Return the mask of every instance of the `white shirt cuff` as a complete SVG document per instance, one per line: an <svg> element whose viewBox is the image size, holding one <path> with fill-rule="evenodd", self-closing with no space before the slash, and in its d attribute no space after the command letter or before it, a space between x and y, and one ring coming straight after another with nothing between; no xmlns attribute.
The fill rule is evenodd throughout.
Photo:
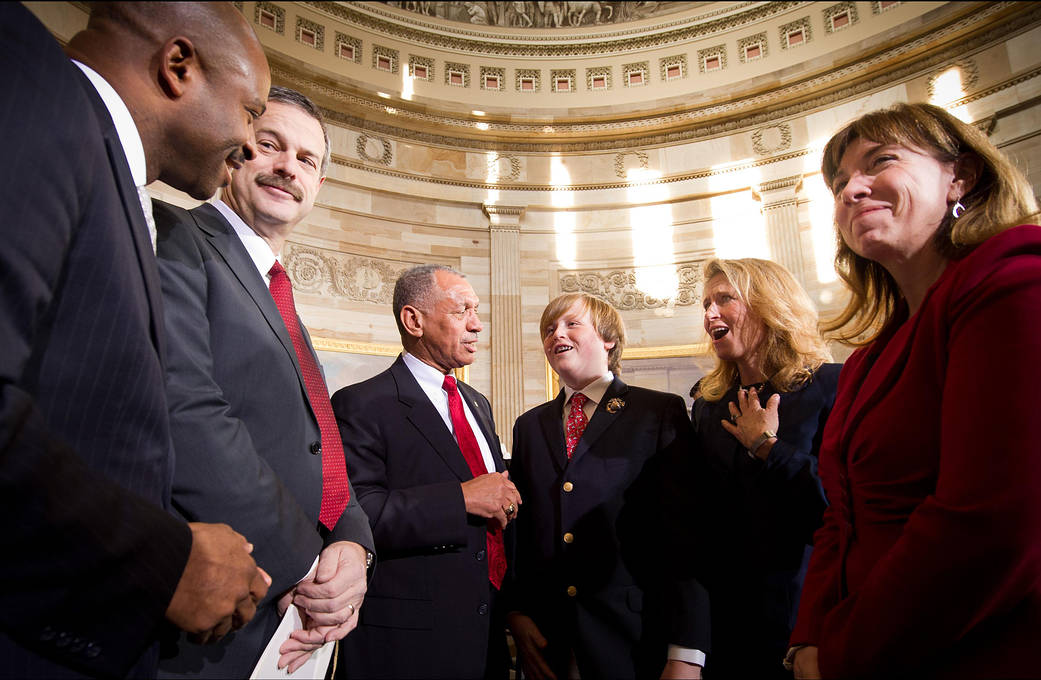
<svg viewBox="0 0 1041 680"><path fill-rule="evenodd" d="M699 650L669 644L668 648L668 652L667 656L668 660L677 660L692 664L698 665L704 667L706 658L705 653Z"/></svg>

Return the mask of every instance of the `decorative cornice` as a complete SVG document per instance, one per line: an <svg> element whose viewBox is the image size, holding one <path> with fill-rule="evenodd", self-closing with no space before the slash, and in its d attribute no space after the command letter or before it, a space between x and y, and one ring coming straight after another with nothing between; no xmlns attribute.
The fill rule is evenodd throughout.
<svg viewBox="0 0 1041 680"><path fill-rule="evenodd" d="M333 154L331 160L333 164L406 180L481 190L520 191L579 191L625 189L635 186L645 186L703 179L802 157L809 153L809 149L802 149L782 155L731 166L721 169L706 169L640 182L611 182L565 185L529 184L501 184L415 175L410 173L361 163L338 154Z"/></svg>

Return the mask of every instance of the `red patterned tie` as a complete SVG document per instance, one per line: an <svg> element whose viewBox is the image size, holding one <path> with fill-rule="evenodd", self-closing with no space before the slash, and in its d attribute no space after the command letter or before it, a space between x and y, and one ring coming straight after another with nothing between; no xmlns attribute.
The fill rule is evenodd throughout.
<svg viewBox="0 0 1041 680"><path fill-rule="evenodd" d="M461 398L454 377L446 375L442 386L448 396L449 411L456 439L472 474L475 478L488 472L475 435L465 415ZM501 527L489 521L487 531L487 546L489 579L496 588L500 588L506 571L506 561Z"/></svg>
<svg viewBox="0 0 1041 680"><path fill-rule="evenodd" d="M567 420L566 429L566 448L568 459L572 456L573 451L581 437L588 422L583 410L584 405L588 399L584 394L577 392L572 395L570 410Z"/></svg>
<svg viewBox="0 0 1041 680"><path fill-rule="evenodd" d="M270 291L291 338L299 363L312 409L320 427L322 446L322 494L319 521L330 530L334 528L349 500L349 486L342 443L331 406L327 387L322 377L315 358L305 342L295 308L290 280L282 265L276 260L270 271Z"/></svg>

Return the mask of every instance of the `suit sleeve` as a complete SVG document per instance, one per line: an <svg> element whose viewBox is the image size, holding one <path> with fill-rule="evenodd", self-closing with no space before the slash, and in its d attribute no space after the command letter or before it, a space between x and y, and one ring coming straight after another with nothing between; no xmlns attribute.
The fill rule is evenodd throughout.
<svg viewBox="0 0 1041 680"><path fill-rule="evenodd" d="M946 375L940 400L939 472L935 490L911 514L899 538L877 562L861 587L829 610L818 632L820 670L824 677L882 676L895 660L909 667L920 664L972 631L1036 595L1041 574L1041 465L1036 432L1036 386L1041 383L1041 363L1034 359L1041 342L1041 256L1035 253L1006 259L978 276L982 283L960 293L948 313L950 328Z"/></svg>
<svg viewBox="0 0 1041 680"><path fill-rule="evenodd" d="M659 545L673 546L663 561L661 577L668 584L671 606L669 628L669 642L678 647L708 653L711 648L709 595L697 576L698 544L696 533L692 535L689 521L691 506L691 489L696 487L695 480L702 474L697 467L693 449L694 441L692 426L681 398L669 398L659 435L654 488L650 491L657 497L655 506L660 514L656 521L660 531Z"/></svg>
<svg viewBox="0 0 1041 680"><path fill-rule="evenodd" d="M820 526L823 513L828 506L819 475L819 454L825 426L835 399L840 366L826 363L817 372L808 386L790 396L787 406L783 401L779 431L782 437L790 432L797 432L798 445L779 437L766 460L741 460L754 471L758 496L766 495L759 490L768 491L770 496L778 499L789 522L792 538L812 546L814 533ZM784 424L790 419L795 429L789 430Z"/></svg>
<svg viewBox="0 0 1041 680"><path fill-rule="evenodd" d="M352 481L348 479L349 500L342 515L325 541L326 545L340 541L345 541L357 543L376 556L375 545L370 524L364 510L358 501ZM302 321L297 317L304 338L308 348L316 358L316 363L319 363L308 332ZM325 381L324 369L321 380ZM369 570L370 578L374 571Z"/></svg>
<svg viewBox="0 0 1041 680"><path fill-rule="evenodd" d="M818 645L824 618L829 610L837 604L840 587L841 562L839 552L839 524L845 520L838 516L834 506L830 505L824 510L821 527L813 534L813 551L808 567L801 596L797 619L790 641L790 645ZM838 462L833 455L819 459L819 474L826 494L839 494ZM840 371L836 394L858 389L856 385L850 384L845 376L856 374L855 368L864 358L864 350L856 351L846 362Z"/></svg>
<svg viewBox="0 0 1041 680"><path fill-rule="evenodd" d="M254 544L254 558L273 578L267 599L275 598L305 577L323 545L313 522L262 456L258 454L244 422L230 414L229 401L213 377L213 350L211 346L207 304L208 290L207 259L216 255L200 244L199 231L188 212L157 203L155 210L158 232L158 251L168 342L167 391L171 414L171 429L176 455L173 496L175 508L191 521L227 523Z"/></svg>
<svg viewBox="0 0 1041 680"><path fill-rule="evenodd" d="M803 449L779 438L771 450L767 459L763 464L764 469L771 482L781 484L788 482L808 472L813 479L817 479L818 456L824 427L835 398L839 370L839 366L832 364L825 364L815 374L812 381L799 396L801 397L792 412L782 414L781 427L785 417L798 419L809 418L816 423L815 432L808 449Z"/></svg>
<svg viewBox="0 0 1041 680"><path fill-rule="evenodd" d="M512 529L510 541L506 543L507 555L507 572L501 591L501 595L505 603L503 607L506 612L525 611L525 604L534 601L528 596L532 587L528 580L529 575L526 569L526 559L535 552L530 540L532 516L530 512L522 511L510 525ZM524 414L514 423L513 432L510 472L510 479L516 487L523 502L528 496L531 482L528 475L525 459L528 455L525 433L525 421L529 414Z"/></svg>
<svg viewBox="0 0 1041 680"><path fill-rule="evenodd" d="M13 141L0 185L4 242L0 252L0 444L0 511L5 519L0 548L4 557L0 571L0 628L21 644L51 658L95 674L123 676L155 636L188 557L191 541L189 529L162 510L86 467L81 458L51 431L35 401L34 362L55 309L66 257L75 239L92 237L81 220L94 190L93 177L112 175L101 139L82 132L96 126L91 109L46 30L19 5L12 3L0 10L0 122ZM56 644L58 632L87 640L89 647Z"/></svg>
<svg viewBox="0 0 1041 680"><path fill-rule="evenodd" d="M347 541L357 543L376 556L375 543L371 527L367 516L359 501L352 481L348 480L350 499L342 515L326 541L326 545L339 541Z"/></svg>
<svg viewBox="0 0 1041 680"><path fill-rule="evenodd" d="M403 487L392 484L389 473L395 457L399 466L404 465L404 458L417 456L416 447L429 447L424 440L408 440L399 429L409 426L399 414L400 404L387 405L371 390L353 386L339 390L332 400L346 454L350 478L371 525L376 546L383 554L403 551L428 550L467 544L468 525L461 485L457 480Z"/></svg>

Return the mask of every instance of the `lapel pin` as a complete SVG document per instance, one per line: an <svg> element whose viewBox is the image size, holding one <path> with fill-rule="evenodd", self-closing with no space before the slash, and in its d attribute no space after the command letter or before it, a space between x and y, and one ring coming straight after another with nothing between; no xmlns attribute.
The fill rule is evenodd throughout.
<svg viewBox="0 0 1041 680"><path fill-rule="evenodd" d="M624 400L616 397L609 400L606 405L606 412L613 414L625 408L626 404Z"/></svg>

